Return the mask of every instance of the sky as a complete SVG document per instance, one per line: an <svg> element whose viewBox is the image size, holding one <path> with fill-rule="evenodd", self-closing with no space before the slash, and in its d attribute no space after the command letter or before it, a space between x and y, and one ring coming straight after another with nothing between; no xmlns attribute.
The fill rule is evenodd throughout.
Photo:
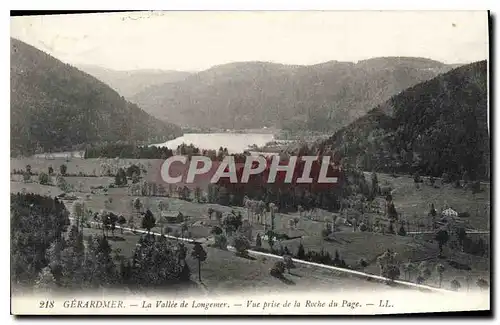
<svg viewBox="0 0 500 325"><path fill-rule="evenodd" d="M254 61L267 61L279 63L309 65L333 60L354 62L379 56L403 56L424 57L447 63L466 63L488 59L488 17L486 11L356 11L262 12L210 12L204 11L182 12L165 12L105 13L91 14L11 17L11 36L34 46L67 63L99 65L106 68L120 70L152 69L198 71L229 62Z"/></svg>

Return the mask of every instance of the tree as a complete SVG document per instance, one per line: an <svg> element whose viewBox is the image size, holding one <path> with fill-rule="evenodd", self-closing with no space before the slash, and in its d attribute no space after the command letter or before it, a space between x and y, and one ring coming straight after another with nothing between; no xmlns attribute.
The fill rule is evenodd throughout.
<svg viewBox="0 0 500 325"><path fill-rule="evenodd" d="M83 201L79 200L78 200L74 202L72 208L73 215L75 216L77 223L77 227L78 229L83 228L83 220L85 213L85 205Z"/></svg>
<svg viewBox="0 0 500 325"><path fill-rule="evenodd" d="M445 269L444 265L440 264L437 264L436 267L436 272L438 273L439 281L439 286L440 288L442 284L443 274L445 270Z"/></svg>
<svg viewBox="0 0 500 325"><path fill-rule="evenodd" d="M455 279L451 281L450 286L453 291L458 291L461 287L461 286L460 282L456 279Z"/></svg>
<svg viewBox="0 0 500 325"><path fill-rule="evenodd" d="M476 281L476 285L482 290L487 290L489 287L489 285L487 281L482 278L480 278Z"/></svg>
<svg viewBox="0 0 500 325"><path fill-rule="evenodd" d="M394 264L390 265L389 265L385 271L385 276L388 278L392 281L393 281L398 278L399 278L400 274L400 270L398 266Z"/></svg>
<svg viewBox="0 0 500 325"><path fill-rule="evenodd" d="M205 261L207 257L207 253L199 242L195 242L191 255L192 255L192 257L198 260L198 265L199 281L201 281L201 262Z"/></svg>
<svg viewBox="0 0 500 325"><path fill-rule="evenodd" d="M434 217L437 215L437 212L434 206L434 204L431 204L430 210L429 212L429 216Z"/></svg>
<svg viewBox="0 0 500 325"><path fill-rule="evenodd" d="M438 242L439 250L439 255L442 256L443 248L443 246L447 243L449 239L449 235L447 231L444 229L442 229L438 231L435 236L435 240Z"/></svg>
<svg viewBox="0 0 500 325"><path fill-rule="evenodd" d="M122 186L127 185L127 177L125 172L123 168L119 168L115 176L115 184L118 186Z"/></svg>
<svg viewBox="0 0 500 325"><path fill-rule="evenodd" d="M26 184L27 183L31 181L31 174L28 172L24 172L23 175L23 180Z"/></svg>
<svg viewBox="0 0 500 325"><path fill-rule="evenodd" d="M49 291L55 289L57 286L56 281L49 266L47 266L41 270L35 283L35 288L41 291Z"/></svg>
<svg viewBox="0 0 500 325"><path fill-rule="evenodd" d="M59 174L56 178L56 184L58 188L65 192L69 191L70 190L70 186L69 185L65 179L65 178L60 175Z"/></svg>
<svg viewBox="0 0 500 325"><path fill-rule="evenodd" d="M388 227L387 232L390 234L395 234L393 223L394 222L390 222Z"/></svg>
<svg viewBox="0 0 500 325"><path fill-rule="evenodd" d="M283 277L283 273L285 272L286 268L286 266L284 262L282 261L277 261L273 266L270 271L270 273L272 276L280 278Z"/></svg>
<svg viewBox="0 0 500 325"><path fill-rule="evenodd" d="M85 259L83 263L82 273L84 274L85 283L86 283L92 287L105 286L109 284L113 284L117 280L115 264L111 255L112 251L107 240L104 236L90 236L87 240L87 251Z"/></svg>
<svg viewBox="0 0 500 325"><path fill-rule="evenodd" d="M119 219L117 215L111 212L109 214L109 222L110 228L112 232L112 236L114 237L114 231L116 228L116 224L118 220Z"/></svg>
<svg viewBox="0 0 500 325"><path fill-rule="evenodd" d="M417 171L414 175L414 183L419 183L423 182L421 180L421 178L418 172Z"/></svg>
<svg viewBox="0 0 500 325"><path fill-rule="evenodd" d="M272 230L270 231L266 234L267 236L268 244L272 252L275 240L275 235L273 231Z"/></svg>
<svg viewBox="0 0 500 325"><path fill-rule="evenodd" d="M140 199L138 198L137 198L133 200L133 206L136 210L137 214L137 217L139 217L141 208L142 208L142 203Z"/></svg>
<svg viewBox="0 0 500 325"><path fill-rule="evenodd" d="M164 232L168 237L173 231L173 229L169 226L165 226L164 228Z"/></svg>
<svg viewBox="0 0 500 325"><path fill-rule="evenodd" d="M150 233L151 229L155 227L156 223L156 220L152 212L148 209L147 209L144 216L142 220L142 228L146 229L148 231L148 235Z"/></svg>
<svg viewBox="0 0 500 325"><path fill-rule="evenodd" d="M423 284L426 280L422 275L419 275L416 279L416 283L419 284Z"/></svg>
<svg viewBox="0 0 500 325"><path fill-rule="evenodd" d="M284 256L283 254L283 261L285 264L287 270L288 268L289 273L292 268L295 268L292 257L289 255L285 254Z"/></svg>
<svg viewBox="0 0 500 325"><path fill-rule="evenodd" d="M251 245L248 239L240 234L239 234L234 238L233 242L233 246L234 246L236 250L238 255L243 256L247 256L248 254L248 249L250 249Z"/></svg>
<svg viewBox="0 0 500 325"><path fill-rule="evenodd" d="M132 183L135 184L139 183L140 179L140 178L139 174L135 173L131 176Z"/></svg>
<svg viewBox="0 0 500 325"><path fill-rule="evenodd" d="M361 258L358 262L359 265L364 272L364 270L368 265L369 265L367 261L363 258Z"/></svg>
<svg viewBox="0 0 500 325"><path fill-rule="evenodd" d="M168 202L161 200L160 200L158 204L158 209L161 213L162 212L166 210L168 210L169 207Z"/></svg>
<svg viewBox="0 0 500 325"><path fill-rule="evenodd" d="M406 236L406 234L407 234L403 224L402 223L398 231L398 235L402 236Z"/></svg>
<svg viewBox="0 0 500 325"><path fill-rule="evenodd" d="M377 258L377 263L379 264L381 275L392 280L396 279L400 274L399 267L395 258L395 253L388 249L388 250L381 255Z"/></svg>
<svg viewBox="0 0 500 325"><path fill-rule="evenodd" d="M120 215L118 219L118 221L117 221L120 226L121 232L123 235L123 228L124 226L127 222L126 218L122 215Z"/></svg>
<svg viewBox="0 0 500 325"><path fill-rule="evenodd" d="M395 204L391 202L388 206L388 218L393 221L398 219L398 214L394 205Z"/></svg>
<svg viewBox="0 0 500 325"><path fill-rule="evenodd" d="M256 237L256 247L259 247L259 249L262 245L262 241L260 233L258 233Z"/></svg>
<svg viewBox="0 0 500 325"><path fill-rule="evenodd" d="M60 167L60 171L61 175L65 176L67 172L67 166L65 164L61 164Z"/></svg>
<svg viewBox="0 0 500 325"><path fill-rule="evenodd" d="M422 269L421 268L421 272L420 276L424 278L426 280L430 278L432 274L431 270L427 267L426 267Z"/></svg>
<svg viewBox="0 0 500 325"><path fill-rule="evenodd" d="M408 274L408 280L412 281L411 280L411 277L412 273L416 271L416 266L412 262L408 262L403 264L403 268L404 272Z"/></svg>
<svg viewBox="0 0 500 325"><path fill-rule="evenodd" d="M372 196L373 198L377 196L379 193L379 189L377 173L374 171L371 176L372 186L372 191L371 189Z"/></svg>
<svg viewBox="0 0 500 325"><path fill-rule="evenodd" d="M194 191L195 200L199 203L201 199L202 195L202 191L200 187L196 187Z"/></svg>
<svg viewBox="0 0 500 325"><path fill-rule="evenodd" d="M38 177L39 183L42 185L47 185L49 182L49 177L46 173L42 172L41 172Z"/></svg>
<svg viewBox="0 0 500 325"><path fill-rule="evenodd" d="M304 247L302 243L300 243L298 249L297 255L298 259L304 260L306 256Z"/></svg>
<svg viewBox="0 0 500 325"><path fill-rule="evenodd" d="M186 222L183 222L180 227L181 235L182 238L184 238L184 233L187 232L188 232L188 226Z"/></svg>
<svg viewBox="0 0 500 325"><path fill-rule="evenodd" d="M214 247L216 247L223 250L227 250L227 238L223 233L214 236Z"/></svg>

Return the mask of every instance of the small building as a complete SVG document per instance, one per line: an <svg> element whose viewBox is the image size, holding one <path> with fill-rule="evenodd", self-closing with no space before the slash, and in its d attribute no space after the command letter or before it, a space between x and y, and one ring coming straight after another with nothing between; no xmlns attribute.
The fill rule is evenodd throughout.
<svg viewBox="0 0 500 325"><path fill-rule="evenodd" d="M448 218L457 218L458 216L458 212L450 208L449 208L442 211L442 216Z"/></svg>
<svg viewBox="0 0 500 325"><path fill-rule="evenodd" d="M177 211L163 211L161 212L161 216L166 222L167 223L178 223L179 221L179 212Z"/></svg>

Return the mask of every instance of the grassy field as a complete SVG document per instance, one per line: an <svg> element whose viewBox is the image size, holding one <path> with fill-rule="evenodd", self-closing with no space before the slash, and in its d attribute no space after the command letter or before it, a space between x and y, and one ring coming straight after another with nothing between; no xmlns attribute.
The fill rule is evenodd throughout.
<svg viewBox="0 0 500 325"><path fill-rule="evenodd" d="M325 249L333 255L337 249L342 257L349 265L356 265L361 257L372 263L364 270L369 273L379 274L379 269L375 261L376 257L389 248L398 253L398 259L403 262L410 260L415 262L428 259L432 269L437 262L446 265L443 282L446 288L452 279L457 279L465 286L465 276L489 278L490 263L488 259L465 254L445 248L446 259L437 259L438 247L432 239L395 236L363 232L353 232L351 228L341 227L330 242L323 240L320 235L325 226L324 219L330 218L335 214L321 211L317 221L302 217L296 229L290 229L287 222L292 218L299 217L298 213L276 214L275 225L277 231L292 236L303 236L299 239L290 240L280 243L296 253L301 240L306 250L318 250ZM404 219L414 222L429 223L427 215L430 203L434 203L438 212L445 207L451 207L459 212L470 212L470 218L466 221L470 227L482 230L488 229L489 207L489 187L477 194L437 183L440 188L434 188L427 184L421 184L417 189L412 178L402 176L395 178L388 175L378 174L380 186L390 185L393 189L393 198L397 211L403 214ZM307 288L317 285L334 286L340 283L353 283L359 279L346 280L339 274L330 274L324 270L313 270L303 267L298 267L296 276L289 276L297 285L285 285L279 280L268 275L273 262L261 260L251 261L236 256L232 253L206 247L211 257L203 266L207 287L216 290L226 290L243 285L253 290L275 285L291 290L291 288ZM110 188L106 191L92 189L98 186L109 186L115 180L111 177L66 177L66 181L75 187L74 195L84 200L86 207L96 211L103 209L128 217L135 216L136 227L140 229L140 221L131 201L136 197L129 195L128 188ZM169 211L173 214L180 212L189 217L188 224L189 232L185 235L192 238L205 238L209 236L211 228L217 221L208 219L208 209L212 208L226 213L232 210L239 212L246 218L248 212L242 207L231 207L214 204L202 204L171 197L140 197L145 209L149 208L155 216L159 215L158 205L160 201L167 203ZM47 160L43 159L27 158L23 159L11 159L11 169L23 169L30 163L33 172L47 171L49 164L57 171L60 164L67 164L69 173L81 172L92 174L94 169L99 169L102 160L73 158L68 162L64 159ZM11 175L11 193L24 191L53 196L63 193L55 186L39 185L35 175L32 183L23 183L21 175ZM123 241L114 241L113 245L125 252L131 252L139 236L125 233ZM121 164L141 163L152 171L157 161L122 159ZM457 270L447 263L451 260L471 266L471 271ZM265 229L262 225L253 224L254 236ZM383 214L369 213L368 217L384 219ZM191 260L190 265L194 275L198 266ZM179 224L171 224L172 231L180 230ZM427 284L434 285L437 280L434 276ZM384 203L384 198L377 198L382 207ZM101 231L94 229L88 229L89 233ZM66 201L68 207L71 211L71 202ZM160 232L160 227L155 227L153 231Z"/></svg>
<svg viewBox="0 0 500 325"><path fill-rule="evenodd" d="M454 278L464 285L466 276L471 276L474 284L477 278L482 277L486 279L489 277L490 263L487 258L470 255L444 248L444 258L438 258L439 250L437 244L433 241L428 241L410 236L405 236L360 232L342 233L336 233L329 242L317 237L305 237L301 239L285 240L280 243L283 247L287 247L290 251L296 254L301 241L306 252L310 250L317 251L322 249L330 253L332 258L337 250L340 256L349 265L357 267L361 258L365 259L370 264L362 271L378 275L380 271L376 258L386 250L390 249L397 253L396 259L403 263L410 261L417 264L424 260L429 263L429 267L434 273L432 278L426 283L432 286L438 285L437 274L433 271L438 263L442 264L447 268L443 274L443 285L446 289ZM471 270L467 271L455 268L449 264L450 260L471 266ZM263 241L263 248L269 248L267 243ZM416 274L412 274L411 280L415 281ZM401 277L403 280L405 274L401 273ZM275 248L280 246L275 244Z"/></svg>
<svg viewBox="0 0 500 325"><path fill-rule="evenodd" d="M207 252L207 260L201 264L202 276L202 283L198 283L211 293L222 294L233 291L253 293L258 292L288 292L296 290L301 291L313 291L318 289L335 291L350 290L371 291L388 289L387 285L380 283L365 280L339 272L322 269L316 267L299 265L292 270L292 274L284 274L287 280L283 281L273 277L268 273L277 260L260 256L253 259L241 258L231 252L205 246L203 247ZM109 240L113 249L119 249L124 256L131 257L140 235L134 235L128 232L121 235L118 231L115 235L119 239ZM187 261L190 267L193 281L198 279L198 262L188 255ZM102 230L85 228L84 232L85 236L93 234L102 235ZM190 250L191 245L187 244Z"/></svg>
<svg viewBox="0 0 500 325"><path fill-rule="evenodd" d="M395 207L398 212L402 213L404 218L412 222L421 222L425 224L429 222L427 214L430 209L430 203L434 204L436 210L439 212L444 209L450 207L458 212L468 212L471 216L466 220L462 220L472 228L483 230L489 230L490 208L490 188L486 185L481 185L483 191L474 195L470 190L453 188L452 184L443 184L438 180L435 185L440 188L435 188L427 183L424 184L420 183L418 189L412 177L406 176L402 176L395 178L386 174L378 174L378 178L380 186L390 186L393 190L392 194ZM370 179L370 175L366 174L367 179Z"/></svg>

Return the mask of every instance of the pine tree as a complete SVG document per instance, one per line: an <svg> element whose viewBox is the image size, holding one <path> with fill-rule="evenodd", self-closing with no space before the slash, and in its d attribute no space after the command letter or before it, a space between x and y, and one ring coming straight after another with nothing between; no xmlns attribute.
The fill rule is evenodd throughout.
<svg viewBox="0 0 500 325"><path fill-rule="evenodd" d="M56 281L51 271L50 267L46 266L48 267L43 268L39 274L39 275L35 283L35 287L37 290L44 291L49 291L54 290L57 286Z"/></svg>
<svg viewBox="0 0 500 325"><path fill-rule="evenodd" d="M156 223L156 220L154 216L150 210L148 209L145 214L142 220L142 228L146 229L148 231L148 235L149 233L154 226L155 228Z"/></svg>
<svg viewBox="0 0 500 325"><path fill-rule="evenodd" d="M262 241L260 233L258 233L256 239L256 247L259 247L259 249L262 245Z"/></svg>
<svg viewBox="0 0 500 325"><path fill-rule="evenodd" d="M306 256L303 244L301 243L300 243L298 248L297 257L298 259L305 260Z"/></svg>

